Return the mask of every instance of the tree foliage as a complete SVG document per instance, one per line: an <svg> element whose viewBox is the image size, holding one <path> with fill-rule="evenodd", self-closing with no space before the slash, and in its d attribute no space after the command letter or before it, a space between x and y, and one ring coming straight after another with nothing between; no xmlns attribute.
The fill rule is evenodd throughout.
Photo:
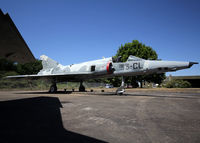
<svg viewBox="0 0 200 143"><path fill-rule="evenodd" d="M23 64L17 64L17 73L21 74L22 75L32 74L36 74L42 69L42 65L40 60L36 60L36 61Z"/></svg>
<svg viewBox="0 0 200 143"><path fill-rule="evenodd" d="M104 81L103 82L111 84L115 87L119 87L121 84L121 78L119 77L116 77L112 78L104 79Z"/></svg>
<svg viewBox="0 0 200 143"><path fill-rule="evenodd" d="M22 75L29 74L37 74L42 68L42 64L40 60L35 60L34 62L24 63L26 64L21 64L10 61L4 58L0 58L0 77L9 76L7 75L11 75L24 74Z"/></svg>
<svg viewBox="0 0 200 143"><path fill-rule="evenodd" d="M168 81L165 86L165 87L170 88L190 88L191 87L191 83L187 81L181 80L170 80L172 81Z"/></svg>
<svg viewBox="0 0 200 143"><path fill-rule="evenodd" d="M131 55L145 59L156 60L157 60L158 56L155 50L153 50L150 46L146 46L146 45L141 43L137 40L134 40L130 43L126 43L120 47L119 48L116 55L115 54L115 58L119 56L121 56L121 58L122 62L126 62L129 56ZM153 74L151 75L142 75L130 77L127 77L125 80L126 83L130 83L133 87L137 86L137 82L141 82L145 80L145 81L152 82L160 84L165 77L165 74ZM114 85L121 85L116 83L115 84L116 80L118 83L119 79L120 78L115 78L109 81L109 82L113 84Z"/></svg>
<svg viewBox="0 0 200 143"><path fill-rule="evenodd" d="M158 56L157 55L157 54L151 47L147 46L146 45L141 43L137 40L133 40L132 43L126 43L119 48L117 52L116 57L120 56L122 57L122 61L125 62L126 62L130 54L131 55L136 56L141 58L146 59L156 60Z"/></svg>

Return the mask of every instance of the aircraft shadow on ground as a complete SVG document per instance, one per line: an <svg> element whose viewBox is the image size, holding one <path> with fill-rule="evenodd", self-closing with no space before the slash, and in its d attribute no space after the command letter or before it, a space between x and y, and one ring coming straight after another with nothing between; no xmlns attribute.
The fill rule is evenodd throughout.
<svg viewBox="0 0 200 143"><path fill-rule="evenodd" d="M18 94L70 94L73 92L71 91L57 91L56 93L52 93L43 91L27 91L29 92L25 92L15 93Z"/></svg>
<svg viewBox="0 0 200 143"><path fill-rule="evenodd" d="M70 94L75 93L86 94L91 95L95 94L93 95L99 95L97 94L102 95L116 95L116 93L114 92L97 92L93 91L93 92L88 91L84 92L74 91L57 91L56 93L52 93L43 91L29 91L25 92L18 92L14 94L51 94L49 95L54 94Z"/></svg>
<svg viewBox="0 0 200 143"><path fill-rule="evenodd" d="M58 98L54 97L34 97L36 98L31 98L15 100L5 101L0 101L0 138L1 142L35 142L41 142L45 143L58 142L94 142L103 143L103 141L90 137L73 132L67 130L63 127L60 109L62 106Z"/></svg>

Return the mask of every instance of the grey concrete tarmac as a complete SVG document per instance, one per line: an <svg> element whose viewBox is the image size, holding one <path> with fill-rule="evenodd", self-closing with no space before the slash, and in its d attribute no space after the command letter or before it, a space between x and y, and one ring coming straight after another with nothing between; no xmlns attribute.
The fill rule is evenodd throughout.
<svg viewBox="0 0 200 143"><path fill-rule="evenodd" d="M5 142L21 141L36 142L102 142L125 143L200 143L200 89L197 90L189 92L182 91L182 92L155 90L156 91L140 90L127 90L124 96L118 96L114 95L114 92L94 92L78 93L80 92L68 93L60 92L56 94L50 94L40 91L0 91L0 130L0 138Z"/></svg>

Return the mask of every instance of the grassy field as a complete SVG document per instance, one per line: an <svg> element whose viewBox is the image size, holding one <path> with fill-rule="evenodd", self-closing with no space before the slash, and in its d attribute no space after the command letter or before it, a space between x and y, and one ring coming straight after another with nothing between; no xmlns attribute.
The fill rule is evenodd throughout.
<svg viewBox="0 0 200 143"><path fill-rule="evenodd" d="M0 90L49 90L49 88L51 85L51 83L47 81L39 80L30 80L32 81L25 80L9 80L1 79L0 82ZM63 90L65 89L70 90L75 89L77 91L79 87L80 83L76 82L65 82L61 83L57 83L57 86L58 90ZM104 83L93 83L85 82L83 83L86 88L98 88L100 89L104 87Z"/></svg>

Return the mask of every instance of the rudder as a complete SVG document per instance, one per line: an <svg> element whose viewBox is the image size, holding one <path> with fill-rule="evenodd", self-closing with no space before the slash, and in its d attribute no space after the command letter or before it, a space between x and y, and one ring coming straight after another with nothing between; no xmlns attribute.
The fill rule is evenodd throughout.
<svg viewBox="0 0 200 143"><path fill-rule="evenodd" d="M42 61L43 70L57 67L57 66L59 63L50 58L45 55L41 55L40 58Z"/></svg>

